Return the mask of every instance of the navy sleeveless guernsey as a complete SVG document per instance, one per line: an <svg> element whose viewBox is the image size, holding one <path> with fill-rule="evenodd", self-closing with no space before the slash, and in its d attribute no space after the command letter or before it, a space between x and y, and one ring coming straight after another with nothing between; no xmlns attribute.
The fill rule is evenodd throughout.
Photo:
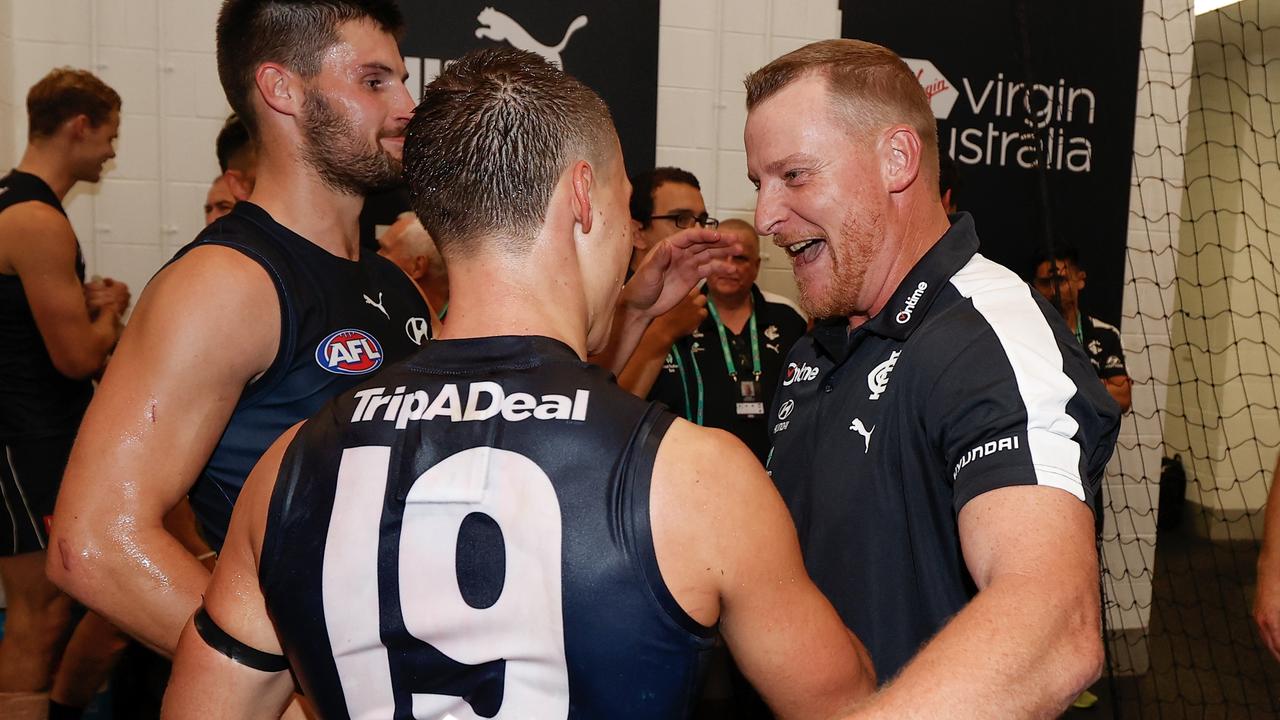
<svg viewBox="0 0 1280 720"><path fill-rule="evenodd" d="M715 629L701 626L679 607L659 573L650 527L649 488L657 448L675 416L618 388L610 373L581 361L565 344L540 336L435 341L412 358L336 399L303 426L284 457L269 509L259 568L261 586L292 672L324 718L499 717L553 719L606 718L617 720L688 717Z"/></svg>
<svg viewBox="0 0 1280 720"><path fill-rule="evenodd" d="M9 441L42 438L75 433L92 396L92 383L87 379L71 379L57 372L36 324L21 281L17 275L0 274L0 344L6 349L0 356L0 441ZM49 205L65 216L65 212L56 194L42 179L29 173L14 170L0 180L0 213L17 204L34 201ZM84 260L77 240L75 270L82 284L85 276ZM43 238L31 237L22 242L39 243Z"/></svg>
<svg viewBox="0 0 1280 720"><path fill-rule="evenodd" d="M217 220L174 256L175 261L197 246L217 245L235 249L261 265L273 280L280 304L280 341L277 355L266 373L245 388L223 434L190 494L191 504L211 545L221 548L235 500L250 471L271 443L290 426L312 415L337 394L357 384L387 364L405 358L430 337L429 310L412 281L390 261L364 250L356 261L339 258L274 221L264 209L249 202L239 202L230 214ZM235 338L227 338L228 352L235 352Z"/></svg>

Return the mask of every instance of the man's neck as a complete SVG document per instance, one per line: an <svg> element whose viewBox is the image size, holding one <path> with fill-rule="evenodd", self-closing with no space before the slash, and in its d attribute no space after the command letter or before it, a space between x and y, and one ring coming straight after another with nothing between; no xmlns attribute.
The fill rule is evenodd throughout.
<svg viewBox="0 0 1280 720"><path fill-rule="evenodd" d="M61 159L65 154L63 150L43 145L29 144L26 149L22 158L16 169L36 176L49 185L61 202L77 181Z"/></svg>
<svg viewBox="0 0 1280 720"><path fill-rule="evenodd" d="M753 305L751 292L749 287L746 292L729 295L722 295L713 292L709 293L710 299L714 304L717 312L725 326L736 334L741 332L751 314Z"/></svg>
<svg viewBox="0 0 1280 720"><path fill-rule="evenodd" d="M440 337L445 340L508 335L549 337L565 343L584 359L587 355L587 326L591 320L580 286L575 284L546 282L545 278L558 275L547 266L557 263L537 262L535 251L525 258L473 257L450 265L450 288L448 317ZM566 277L577 276L575 270L562 274Z"/></svg>
<svg viewBox="0 0 1280 720"><path fill-rule="evenodd" d="M278 158L262 154L260 158L255 187L249 200L263 208L275 221L332 254L350 260L358 259L360 250L358 220L364 204L364 197L338 192L323 182L313 170L297 157Z"/></svg>
<svg viewBox="0 0 1280 720"><path fill-rule="evenodd" d="M875 299L865 313L856 312L848 317L850 329L855 329L879 313L892 299L895 292L910 272L951 227L948 217L935 198L913 212L909 210L891 218L886 218L886 242L896 245L899 249L896 255L889 260L889 269Z"/></svg>

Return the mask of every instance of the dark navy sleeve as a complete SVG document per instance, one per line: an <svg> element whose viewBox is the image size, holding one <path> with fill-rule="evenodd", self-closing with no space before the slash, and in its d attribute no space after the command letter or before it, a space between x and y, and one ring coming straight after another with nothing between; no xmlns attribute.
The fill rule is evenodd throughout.
<svg viewBox="0 0 1280 720"><path fill-rule="evenodd" d="M1092 506L1118 427L1118 410L1092 372L1092 367L1074 338L1057 331L1040 316L1034 303L1018 308L1006 308L994 327L985 316L973 315L957 325L952 339L956 346L928 395L931 408L923 419L933 446L941 452L953 491L953 510L957 514L969 500L991 490L1007 486L1036 485L1060 488ZM939 356L949 356L939 347Z"/></svg>

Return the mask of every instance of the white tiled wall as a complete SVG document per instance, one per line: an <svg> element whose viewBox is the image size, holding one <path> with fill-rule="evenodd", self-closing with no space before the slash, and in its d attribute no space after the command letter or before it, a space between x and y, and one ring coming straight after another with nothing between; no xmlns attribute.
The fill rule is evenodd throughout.
<svg viewBox="0 0 1280 720"><path fill-rule="evenodd" d="M9 140L14 134L14 124L15 112L13 88L12 44L12 0L0 0L0 169L7 169L16 163L14 144Z"/></svg>
<svg viewBox="0 0 1280 720"><path fill-rule="evenodd" d="M657 144L656 164L680 166L698 176L709 211L722 219L730 217L752 218L755 193L747 178L742 132L745 120L745 94L742 82L745 75L777 56L815 40L840 36L839 0L663 0L661 10ZM794 297L795 289L787 257L769 243L764 243L760 284L767 290Z"/></svg>
<svg viewBox="0 0 1280 720"><path fill-rule="evenodd" d="M229 109L217 81L213 50L213 28L219 0L0 0L0 157L5 168L13 164L26 143L25 94L30 86L53 67L67 65L93 70L121 95L123 103L117 158L107 166L103 181L96 186L79 185L69 196L66 206L83 247L90 273L119 278L129 284L136 294L171 253L196 235L203 223L201 207L206 189L218 170L212 143Z"/></svg>

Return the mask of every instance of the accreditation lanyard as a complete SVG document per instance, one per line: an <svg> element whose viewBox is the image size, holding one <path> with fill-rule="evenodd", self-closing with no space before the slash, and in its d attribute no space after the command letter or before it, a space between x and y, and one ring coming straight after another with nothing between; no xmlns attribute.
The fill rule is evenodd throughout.
<svg viewBox="0 0 1280 720"><path fill-rule="evenodd" d="M1077 321L1075 329L1075 335L1079 343L1083 346L1084 344L1084 336L1081 318L1081 314L1077 310Z"/></svg>
<svg viewBox="0 0 1280 720"><path fill-rule="evenodd" d="M716 325L723 354L727 369L734 382L738 382L738 374L727 337L726 329L712 300L708 297L707 308ZM762 374L759 346L756 315L753 308L749 320L749 329L751 345L754 381L758 383Z"/></svg>
<svg viewBox="0 0 1280 720"><path fill-rule="evenodd" d="M703 426L704 412L704 386L699 366L691 351L690 358L696 384L696 416L694 412L694 408L690 402L690 394L683 360L678 345L673 345L667 357L676 364L682 387L686 410L688 414L687 420Z"/></svg>

